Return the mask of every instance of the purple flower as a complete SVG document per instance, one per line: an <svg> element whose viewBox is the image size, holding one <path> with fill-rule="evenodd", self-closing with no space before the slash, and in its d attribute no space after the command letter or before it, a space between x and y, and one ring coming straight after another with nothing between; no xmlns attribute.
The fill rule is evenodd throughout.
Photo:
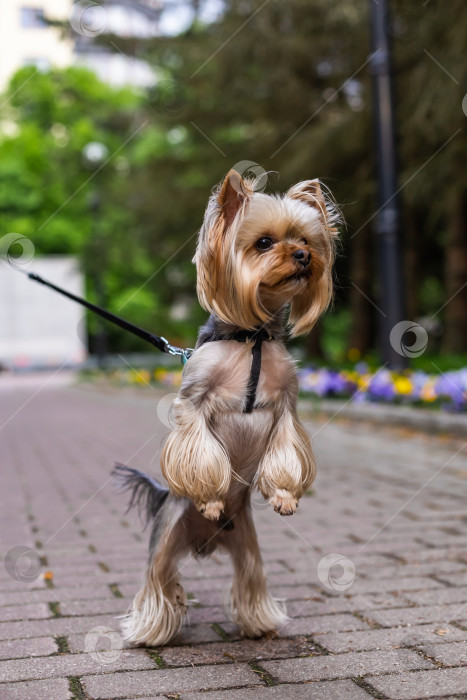
<svg viewBox="0 0 467 700"><path fill-rule="evenodd" d="M435 383L435 390L438 397L450 400L455 408L460 409L466 404L466 384L465 380L467 374L466 370L461 370L456 372L455 371L444 373L438 377Z"/></svg>
<svg viewBox="0 0 467 700"><path fill-rule="evenodd" d="M379 400L390 401L394 398L395 394L391 373L387 370L381 370L372 377L367 388L367 393L371 399Z"/></svg>

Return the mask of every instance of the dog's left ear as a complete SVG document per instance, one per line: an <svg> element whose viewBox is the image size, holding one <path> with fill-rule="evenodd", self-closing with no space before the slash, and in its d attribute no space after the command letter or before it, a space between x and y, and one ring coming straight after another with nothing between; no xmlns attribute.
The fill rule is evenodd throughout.
<svg viewBox="0 0 467 700"><path fill-rule="evenodd" d="M253 189L250 183L242 178L240 174L235 170L231 169L224 180L217 196L218 203L223 213L225 225L225 228L230 227L234 220L238 212L253 193Z"/></svg>
<svg viewBox="0 0 467 700"><path fill-rule="evenodd" d="M324 220L326 221L328 217L326 202L318 179L308 180L299 183L290 188L286 194L287 197L300 200L312 207L316 208L321 214Z"/></svg>

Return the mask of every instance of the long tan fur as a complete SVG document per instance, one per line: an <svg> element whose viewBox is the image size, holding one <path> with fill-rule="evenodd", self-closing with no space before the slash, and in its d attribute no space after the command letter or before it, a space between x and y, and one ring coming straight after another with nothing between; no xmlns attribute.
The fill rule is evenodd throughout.
<svg viewBox="0 0 467 700"><path fill-rule="evenodd" d="M197 508L209 518L219 516L230 483L231 473L230 461L223 447L210 430L203 410L196 407L188 397L179 396L174 403L174 418L177 426L170 435L165 445L161 458L161 469L173 493L181 497L188 497L194 502Z"/></svg>

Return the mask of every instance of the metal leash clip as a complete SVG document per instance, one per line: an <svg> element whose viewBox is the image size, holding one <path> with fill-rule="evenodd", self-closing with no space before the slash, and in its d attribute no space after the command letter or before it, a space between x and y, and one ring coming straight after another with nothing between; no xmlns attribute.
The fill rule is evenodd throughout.
<svg viewBox="0 0 467 700"><path fill-rule="evenodd" d="M166 351L169 355L170 354L174 356L179 356L183 365L188 361L195 349L189 348L184 349L176 346L171 345L167 339L161 336L161 340L165 343Z"/></svg>

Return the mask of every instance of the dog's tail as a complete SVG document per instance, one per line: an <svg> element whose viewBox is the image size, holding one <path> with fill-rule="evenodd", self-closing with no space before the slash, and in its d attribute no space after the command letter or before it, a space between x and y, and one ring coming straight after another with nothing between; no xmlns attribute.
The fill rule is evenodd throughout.
<svg viewBox="0 0 467 700"><path fill-rule="evenodd" d="M130 491L130 499L126 511L127 512L136 506L139 515L146 527L150 521L154 519L165 501L169 493L168 489L160 484L154 479L140 471L117 462L111 473L115 484L120 490L126 490Z"/></svg>

